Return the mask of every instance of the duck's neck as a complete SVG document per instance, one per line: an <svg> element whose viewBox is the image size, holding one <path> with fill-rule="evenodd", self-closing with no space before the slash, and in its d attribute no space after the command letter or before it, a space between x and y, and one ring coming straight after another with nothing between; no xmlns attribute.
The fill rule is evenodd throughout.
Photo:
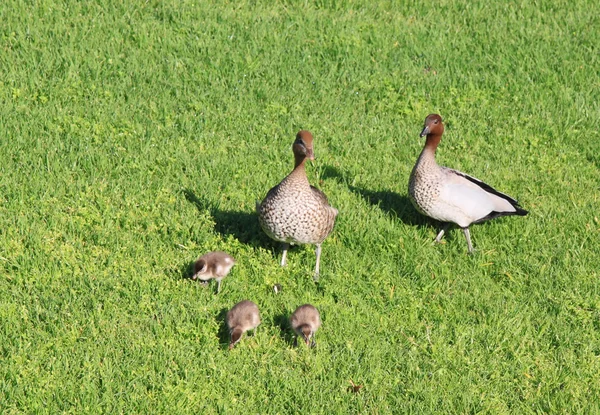
<svg viewBox="0 0 600 415"><path fill-rule="evenodd" d="M292 172L288 176L285 181L289 183L304 183L308 184L308 180L305 167L306 161L306 157L302 156L303 157L295 156L295 166Z"/></svg>
<svg viewBox="0 0 600 415"><path fill-rule="evenodd" d="M307 157L303 155L295 155L295 163L294 170L300 170L304 171L305 169L305 164Z"/></svg>
<svg viewBox="0 0 600 415"><path fill-rule="evenodd" d="M438 146L441 140L441 134L427 134L426 141L424 147L421 154L421 158L430 158L435 160L435 153Z"/></svg>

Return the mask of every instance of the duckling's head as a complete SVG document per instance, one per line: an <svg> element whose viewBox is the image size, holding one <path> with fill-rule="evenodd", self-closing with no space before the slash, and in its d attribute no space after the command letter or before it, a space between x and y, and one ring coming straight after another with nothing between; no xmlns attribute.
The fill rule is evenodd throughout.
<svg viewBox="0 0 600 415"><path fill-rule="evenodd" d="M197 280L195 279L205 280L210 278L211 277L206 275L209 273L209 269L208 262L203 258L199 258L194 264L194 275L193 273L192 279Z"/></svg>
<svg viewBox="0 0 600 415"><path fill-rule="evenodd" d="M300 327L300 331L305 342L307 346L311 346L311 339L314 333L314 332L311 327L307 324Z"/></svg>
<svg viewBox="0 0 600 415"><path fill-rule="evenodd" d="M234 327L230 332L231 339L230 340L229 346L229 350L233 349L237 343L239 343L241 339L243 332L240 327Z"/></svg>
<svg viewBox="0 0 600 415"><path fill-rule="evenodd" d="M441 136L444 131L444 127L441 116L437 114L431 114L426 117L424 124L424 127L420 135L422 137L430 135Z"/></svg>
<svg viewBox="0 0 600 415"><path fill-rule="evenodd" d="M307 158L310 160L315 160L313 149L313 137L310 131L302 130L297 133L295 141L293 145L293 151L296 159L302 159Z"/></svg>

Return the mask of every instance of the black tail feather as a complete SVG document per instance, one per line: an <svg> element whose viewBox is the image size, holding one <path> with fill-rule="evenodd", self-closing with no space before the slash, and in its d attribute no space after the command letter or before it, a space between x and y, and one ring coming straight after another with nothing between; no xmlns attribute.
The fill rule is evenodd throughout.
<svg viewBox="0 0 600 415"><path fill-rule="evenodd" d="M484 217L478 220L473 222L475 224L484 222L493 219L504 216L511 216L513 215L524 216L528 214L528 211L524 209L517 205L513 205L513 207L517 210L513 212L500 212L492 211L491 213Z"/></svg>

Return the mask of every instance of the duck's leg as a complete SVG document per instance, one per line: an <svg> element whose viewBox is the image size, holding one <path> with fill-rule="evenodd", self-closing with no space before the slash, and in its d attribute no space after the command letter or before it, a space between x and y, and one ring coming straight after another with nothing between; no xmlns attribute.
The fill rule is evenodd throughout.
<svg viewBox="0 0 600 415"><path fill-rule="evenodd" d="M471 242L470 234L468 226L462 229L464 230L463 231L467 242L468 248L468 253L471 254L474 252Z"/></svg>
<svg viewBox="0 0 600 415"><path fill-rule="evenodd" d="M445 231L449 228L450 224L451 223L447 223L443 225L440 231L436 237L434 242L439 243L440 243L442 238L444 235Z"/></svg>
<svg viewBox="0 0 600 415"><path fill-rule="evenodd" d="M319 279L320 264L321 248L321 244L316 244L316 260L315 271L314 278L313 276L314 281L318 281Z"/></svg>
<svg viewBox="0 0 600 415"><path fill-rule="evenodd" d="M282 246L283 251L282 253L281 264L279 265L284 266L286 265L286 262L287 252L289 248L289 244L287 243L283 243Z"/></svg>
<svg viewBox="0 0 600 415"><path fill-rule="evenodd" d="M219 294L220 290L221 283L221 279L217 279L217 294Z"/></svg>

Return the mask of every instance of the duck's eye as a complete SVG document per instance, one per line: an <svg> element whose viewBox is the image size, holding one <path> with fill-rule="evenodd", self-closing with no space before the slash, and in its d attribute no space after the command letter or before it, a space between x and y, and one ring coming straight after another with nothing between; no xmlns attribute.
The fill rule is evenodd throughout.
<svg viewBox="0 0 600 415"><path fill-rule="evenodd" d="M434 124L438 124L438 120L436 120L435 119Z"/></svg>

